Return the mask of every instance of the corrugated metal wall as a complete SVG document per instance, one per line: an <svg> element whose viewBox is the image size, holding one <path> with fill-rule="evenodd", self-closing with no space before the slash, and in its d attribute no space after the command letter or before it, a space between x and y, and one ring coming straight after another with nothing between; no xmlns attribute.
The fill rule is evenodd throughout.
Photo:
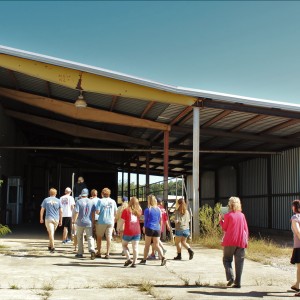
<svg viewBox="0 0 300 300"><path fill-rule="evenodd" d="M240 163L238 171L232 166L224 167L218 170L218 190L216 190L216 180L214 171L208 171L201 173L200 198L200 205L207 204L214 206L215 202L220 202L226 206L230 196L236 195L241 198L243 210L245 214L250 227L268 228L269 224L269 215L272 219L271 225L272 229L283 230L290 230L290 218L292 214L291 208L291 204L294 199L300 198L300 148L296 148L284 151L282 155L273 155L269 158L261 158L253 159ZM188 176L188 189L192 194L192 176ZM269 173L272 178L267 178ZM268 160L270 165L268 167Z"/></svg>
<svg viewBox="0 0 300 300"><path fill-rule="evenodd" d="M268 192L267 188L268 186L267 163L267 159L260 158L258 159L254 159L244 162L239 165L240 179L240 196L242 204L243 211L247 219L249 226L262 227L268 227Z"/></svg>
<svg viewBox="0 0 300 300"><path fill-rule="evenodd" d="M273 156L271 157L272 175L272 228L286 230L290 229L290 218L292 214L291 207L291 202L295 199L299 199L300 189L299 185L300 165L300 148L296 148L285 151L282 155Z"/></svg>
<svg viewBox="0 0 300 300"><path fill-rule="evenodd" d="M237 177L235 168L231 166L227 166L218 170L218 181L219 199L217 199L217 202L221 202L223 205L227 205L229 197L238 195L237 194Z"/></svg>

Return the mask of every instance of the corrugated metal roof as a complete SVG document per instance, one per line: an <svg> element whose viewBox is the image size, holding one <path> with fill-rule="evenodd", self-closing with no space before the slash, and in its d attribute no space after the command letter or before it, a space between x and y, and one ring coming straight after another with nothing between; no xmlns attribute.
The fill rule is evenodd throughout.
<svg viewBox="0 0 300 300"><path fill-rule="evenodd" d="M164 84L153 81L140 78L117 72L112 71L105 69L61 59L26 51L0 45L0 53L19 57L38 61L59 66L73 69L120 80L169 92L189 96L202 98L215 99L227 102L247 104L247 105L288 110L296 111L300 112L300 105L296 104L275 101L242 96L238 95L228 94L209 91L169 85Z"/></svg>

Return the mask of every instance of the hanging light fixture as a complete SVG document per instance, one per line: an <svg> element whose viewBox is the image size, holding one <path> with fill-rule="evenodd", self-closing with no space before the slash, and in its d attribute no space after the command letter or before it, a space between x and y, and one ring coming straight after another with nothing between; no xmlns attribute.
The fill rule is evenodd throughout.
<svg viewBox="0 0 300 300"><path fill-rule="evenodd" d="M82 94L82 90L80 90L80 94L75 102L75 104L74 102L76 108L83 108L87 107L87 104Z"/></svg>

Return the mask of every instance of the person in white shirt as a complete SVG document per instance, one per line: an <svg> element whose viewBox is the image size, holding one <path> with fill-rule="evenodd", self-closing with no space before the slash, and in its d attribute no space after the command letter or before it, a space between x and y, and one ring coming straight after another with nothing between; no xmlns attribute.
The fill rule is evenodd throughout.
<svg viewBox="0 0 300 300"><path fill-rule="evenodd" d="M72 191L68 186L65 190L65 195L61 197L60 196L60 201L63 213L62 223L63 229L63 238L62 243L64 244L70 242L71 242L72 232L72 213L75 203L74 198L70 195ZM70 238L67 237L69 236Z"/></svg>

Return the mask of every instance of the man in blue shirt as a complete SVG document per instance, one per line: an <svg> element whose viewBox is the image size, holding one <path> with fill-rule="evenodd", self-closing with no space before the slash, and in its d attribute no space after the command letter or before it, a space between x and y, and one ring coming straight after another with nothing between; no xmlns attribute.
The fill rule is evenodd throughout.
<svg viewBox="0 0 300 300"><path fill-rule="evenodd" d="M54 244L54 234L57 227L62 225L62 210L60 201L57 197L56 199L57 191L57 190L53 188L52 187L49 191L49 197L44 199L41 205L40 216L40 224L44 223L44 219L43 218L45 210L46 212L45 221L45 225L47 229L49 237L49 241L48 250L50 250L50 253L54 253L55 249Z"/></svg>
<svg viewBox="0 0 300 300"><path fill-rule="evenodd" d="M109 257L112 235L114 227L115 219L117 211L117 206L115 200L110 198L111 191L107 188L102 189L102 198L98 202L96 206L96 214L99 214L98 221L96 225L97 245L97 257L101 257L101 246L102 238L105 233L107 244L106 254L104 258L108 259Z"/></svg>
<svg viewBox="0 0 300 300"><path fill-rule="evenodd" d="M95 206L94 202L89 200L88 195L89 194L88 189L84 188L81 193L80 199L76 202L75 207L75 213L73 219L73 223L76 223L77 227L77 231L78 251L75 257L79 258L83 258L83 236L85 230L87 238L88 244L88 249L91 254L91 259L94 260L95 258L94 240L93 235L93 221L95 217Z"/></svg>

